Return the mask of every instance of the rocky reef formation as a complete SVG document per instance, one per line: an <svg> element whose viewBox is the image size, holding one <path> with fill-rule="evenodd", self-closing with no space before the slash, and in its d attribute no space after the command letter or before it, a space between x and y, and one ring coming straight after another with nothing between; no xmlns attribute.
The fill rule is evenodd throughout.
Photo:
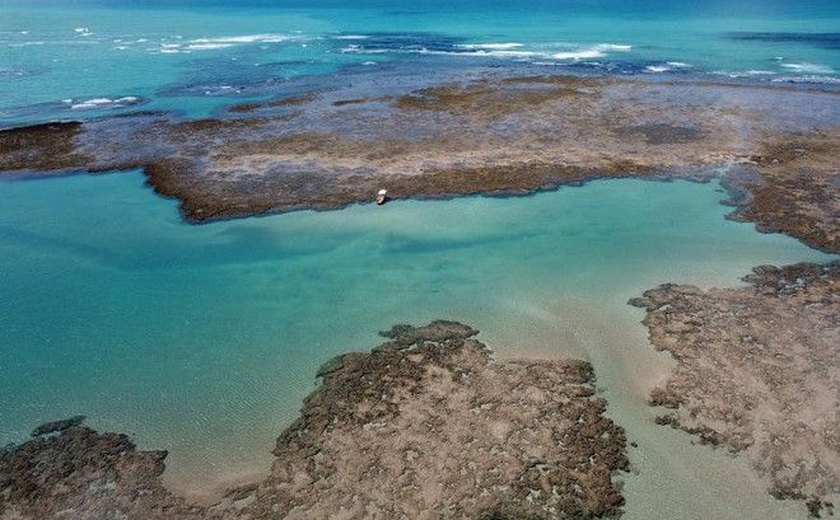
<svg viewBox="0 0 840 520"><path fill-rule="evenodd" d="M742 180L732 179L733 183L740 184L747 197L733 216L737 220L755 222L759 230L766 232L781 232L798 238L810 246L829 252L840 253L840 131L830 132L813 132L806 135L798 134L781 137L767 141L752 159L754 176Z"/></svg>
<svg viewBox="0 0 840 520"><path fill-rule="evenodd" d="M668 409L656 422L690 432L705 443L724 446L749 458L751 465L771 482L769 491L774 497L804 499L813 515L832 508L827 497L840 492L840 262L827 265L801 264L781 268L761 266L745 279L750 285L744 288L701 290L693 286L663 285L630 302L647 310L645 321L655 348L670 352L678 364L666 383L651 394L651 404Z"/></svg>
<svg viewBox="0 0 840 520"><path fill-rule="evenodd" d="M796 131L808 151L813 127L832 128L840 123L840 106L837 93L705 83L649 83L637 80L559 76L518 76L486 70L480 76L435 79L414 78L394 88L384 88L392 78L357 78L352 85L327 92L309 93L262 102L235 105L211 119L184 121L166 113L142 112L87 121L46 124L0 131L0 175L47 175L70 171L95 172L142 168L157 192L180 199L183 215L193 222L307 208L334 208L368 200L382 187L396 197L440 197L480 193L516 194L603 177L653 176L675 177L698 166L713 166L754 159L756 167L783 174L765 176L768 186L754 197L756 212L742 212L742 218L756 220L768 229L779 227L772 215L795 213L804 221L811 219L814 206L825 207L825 197L836 196L837 183L811 182L814 173L789 164L782 170L772 165L780 146ZM776 198L772 186L788 194L786 199ZM805 226L797 226L806 240Z"/></svg>
<svg viewBox="0 0 840 520"><path fill-rule="evenodd" d="M436 321L424 327L398 326L382 334L390 339L369 353L347 353L325 364L318 373L323 383L305 400L300 418L278 437L272 474L259 483L230 491L220 502L205 508L190 507L161 487L158 478L163 469L164 452L138 452L124 435L96 433L74 421L42 429L55 432L10 449L0 457L0 519L71 518L193 518L253 520L263 518L591 518L619 514L623 500L615 475L628 467L623 430L603 415L605 403L594 395L592 366L582 361L494 361L487 347L472 337L478 332L456 322Z"/></svg>
<svg viewBox="0 0 840 520"><path fill-rule="evenodd" d="M126 435L113 433L100 434L80 424L80 417L65 421L58 421L37 429L33 434L35 438L18 446L13 446L0 450L0 520L32 520L55 519L96 520L118 518L160 520L176 518L189 520L203 518L203 511L189 506L164 488L159 478L164 470L165 451L138 451Z"/></svg>
<svg viewBox="0 0 840 520"><path fill-rule="evenodd" d="M486 346L470 337L477 332L457 323L438 321L424 327L396 327L385 334L392 339L369 354L351 353L336 358L321 369L322 386L306 399L302 416L279 439L275 453L278 459L268 480L252 493L253 503L246 512L254 518L326 518L335 515L359 518L586 518L617 513L623 500L611 476L626 466L623 431L603 415L604 403L593 397L591 366L581 361L493 361Z"/></svg>

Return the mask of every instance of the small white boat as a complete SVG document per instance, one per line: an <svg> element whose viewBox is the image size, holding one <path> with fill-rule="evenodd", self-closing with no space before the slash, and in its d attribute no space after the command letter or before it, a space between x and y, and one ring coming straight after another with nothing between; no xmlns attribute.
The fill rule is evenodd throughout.
<svg viewBox="0 0 840 520"><path fill-rule="evenodd" d="M387 190L383 189L382 189L378 191L378 192L375 199L377 205L382 205L386 202L387 198Z"/></svg>

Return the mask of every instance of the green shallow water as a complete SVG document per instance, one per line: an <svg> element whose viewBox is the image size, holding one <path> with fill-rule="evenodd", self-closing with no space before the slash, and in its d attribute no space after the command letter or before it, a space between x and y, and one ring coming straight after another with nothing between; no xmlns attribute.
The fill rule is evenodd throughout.
<svg viewBox="0 0 840 520"><path fill-rule="evenodd" d="M648 346L641 311L625 305L627 299L663 282L688 282L703 286L736 284L754 265L832 259L785 236L758 234L751 225L725 221L724 195L717 184L607 180L522 198L467 198L445 201L396 201L383 207L364 205L326 213L307 212L194 226L180 223L175 202L154 196L137 173L0 182L0 442L21 441L37 423L82 412L96 428L130 432L142 447L170 449L166 481L188 493L268 466L273 439L296 415L302 398L314 388L316 367L339 352L370 348L380 341L375 332L398 322L420 323L440 316L474 324L499 356L577 356L592 360L611 415L640 446L630 452L636 474L625 476L629 518L787 518L805 511L800 506L772 501L740 461L689 442L689 437L655 425L643 399L652 385L666 375L670 360Z"/></svg>

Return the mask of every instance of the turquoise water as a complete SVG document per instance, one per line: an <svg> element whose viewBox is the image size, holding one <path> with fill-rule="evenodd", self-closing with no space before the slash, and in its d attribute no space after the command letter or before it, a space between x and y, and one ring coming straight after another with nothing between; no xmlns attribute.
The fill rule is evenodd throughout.
<svg viewBox="0 0 840 520"><path fill-rule="evenodd" d="M430 1L412 3L364 1L347 8L346 2L81 2L67 3L0 0L0 126L54 118L85 118L137 108L177 110L197 118L235 100L253 99L322 87L336 81L336 72L360 74L388 66L434 71L439 66L500 66L543 65L550 71L667 76L736 77L754 81L816 84L827 88L840 83L840 2L751 1L725 2L604 1L470 2L447 3Z"/></svg>
<svg viewBox="0 0 840 520"><path fill-rule="evenodd" d="M379 341L376 332L398 322L419 323L438 316L466 321L482 330L482 336L502 357L577 355L593 361L613 414L643 446L633 456L643 476L627 478L632 511L692 510L710 494L725 493L732 475L745 479L730 505L754 495L758 507L769 499L732 460L709 464L718 456L651 422L643 397L670 365L647 345L640 312L624 303L644 289L668 281L732 285L754 265L829 258L783 236L759 234L749 225L727 221L718 185L614 180L520 198L468 198L446 201L396 201L384 207L356 206L337 212L307 212L195 226L180 223L175 202L154 196L137 173L0 182L0 331L0 441L21 440L38 422L84 412L95 427L133 433L142 446L171 449L167 481L188 492L267 467L273 438L295 415L302 397L313 389L316 367L336 353L373 347Z"/></svg>
<svg viewBox="0 0 840 520"><path fill-rule="evenodd" d="M188 227L179 220L175 202L154 197L138 173L0 183L0 443L23 440L36 423L82 412L96 428L131 432L143 447L170 449L166 482L183 492L199 494L220 483L266 470L273 438L295 417L302 398L313 389L316 367L336 354L377 344L376 331L398 322L418 323L440 317L463 320L482 330L482 337L502 356L579 356L593 361L611 414L640 445L630 453L636 474L624 476L629 518L786 518L802 513L798 505L774 503L744 463L689 443L688 437L654 425L644 397L668 372L670 360L649 348L639 310L626 305L627 299L664 281L732 286L756 264L829 259L787 237L757 234L750 225L728 222L717 184L604 181L524 198L397 201L384 207L356 206L330 214L309 212ZM665 78L704 78L837 89L840 82L840 2L782 0L722 2L583 0L486 1L394 0L332 1L58 1L0 0L0 128L55 119L81 120L139 110L167 110L188 118L222 114L231 103L341 87L364 75L373 86L405 74L434 78L491 67Z"/></svg>

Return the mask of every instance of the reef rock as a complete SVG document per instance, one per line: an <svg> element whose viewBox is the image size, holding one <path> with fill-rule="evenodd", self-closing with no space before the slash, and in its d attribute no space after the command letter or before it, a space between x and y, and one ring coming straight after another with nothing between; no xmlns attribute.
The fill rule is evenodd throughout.
<svg viewBox="0 0 840 520"><path fill-rule="evenodd" d="M188 520L202 518L202 511L188 506L163 487L159 479L164 469L165 451L138 451L126 435L113 433L100 434L87 427L79 425L79 417L64 421L58 421L37 429L35 433L58 433L50 436L41 435L19 446L11 447L0 453L0 520L19 520L70 519L78 520L129 519L159 520L176 518Z"/></svg>
<svg viewBox="0 0 840 520"><path fill-rule="evenodd" d="M35 431L46 434L0 453L0 520L58 518L188 519L417 518L592 518L619 513L623 500L615 475L628 467L623 430L604 416L605 402L595 396L592 368L587 362L571 360L494 361L487 346L472 338L478 331L456 322L436 321L420 328L401 324L382 334L392 340L368 353L347 353L329 362L319 372L323 382L305 401L300 417L278 437L272 473L263 481L229 491L219 502L205 508L191 507L162 487L159 480L166 452L137 451L126 435L94 432L74 419L49 424Z"/></svg>
<svg viewBox="0 0 840 520"><path fill-rule="evenodd" d="M770 480L769 492L777 498L805 499L811 514L831 509L830 496L840 492L840 262L827 265L801 264L780 268L762 265L746 278L750 287L702 291L694 287L667 285L649 291L630 303L646 308L651 341L657 349L669 351L678 364L667 383L653 391L650 404L670 409L656 422L687 431L706 443L720 445L748 457L754 469Z"/></svg>

